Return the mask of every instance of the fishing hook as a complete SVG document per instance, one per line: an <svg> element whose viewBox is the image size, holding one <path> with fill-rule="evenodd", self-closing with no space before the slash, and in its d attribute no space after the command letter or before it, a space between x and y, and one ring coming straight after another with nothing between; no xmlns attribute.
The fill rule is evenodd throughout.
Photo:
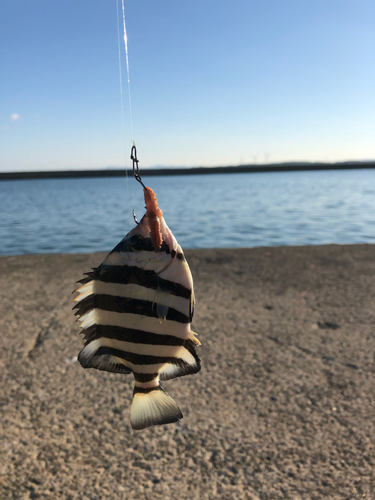
<svg viewBox="0 0 375 500"><path fill-rule="evenodd" d="M135 178L143 187L143 188L147 190L146 186L143 184L139 171L139 164L138 166L139 161L137 158L137 152L136 147L134 141L133 144L131 151L131 155L130 157L133 163L133 174Z"/></svg>
<svg viewBox="0 0 375 500"><path fill-rule="evenodd" d="M134 209L133 210L133 217L136 224L138 225L139 223L136 216Z"/></svg>

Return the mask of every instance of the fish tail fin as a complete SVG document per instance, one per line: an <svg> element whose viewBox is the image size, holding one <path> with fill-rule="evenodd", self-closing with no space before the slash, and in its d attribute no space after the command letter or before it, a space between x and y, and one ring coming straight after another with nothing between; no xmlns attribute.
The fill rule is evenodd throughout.
<svg viewBox="0 0 375 500"><path fill-rule="evenodd" d="M144 388L136 386L134 390L130 417L131 425L134 430L138 430L155 425L161 425L176 422L182 418L183 416L175 401L166 393L160 385L150 388Z"/></svg>

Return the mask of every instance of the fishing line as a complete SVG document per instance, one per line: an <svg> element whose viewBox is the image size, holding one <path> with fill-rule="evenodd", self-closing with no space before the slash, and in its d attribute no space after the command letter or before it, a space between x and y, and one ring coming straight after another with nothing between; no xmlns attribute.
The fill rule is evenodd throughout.
<svg viewBox="0 0 375 500"><path fill-rule="evenodd" d="M125 126L124 109L123 86L122 63L121 53L120 30L119 5L119 0L116 0L117 27L118 43L119 69L120 90L121 108L122 126L124 141L124 149L125 165L126 181L128 200L130 203L130 197L129 184L127 162L127 152L126 137ZM131 105L130 82L129 61L128 57L127 38L126 30L125 15L124 0L122 0L122 16L124 37L124 41L126 58L129 101L130 119L132 140L134 145L133 121Z"/></svg>
<svg viewBox="0 0 375 500"><path fill-rule="evenodd" d="M124 37L125 53L126 57L127 73L128 90L129 104L130 117L131 129L131 133L133 145L134 145L134 135L133 126L132 105L131 101L130 80L129 59L128 54L127 33L126 27L125 14L124 0L122 0L122 11L123 27Z"/></svg>
<svg viewBox="0 0 375 500"><path fill-rule="evenodd" d="M126 176L126 180L128 192L129 197L128 177L127 172L127 157L126 153L125 128L124 114L123 91L122 66L121 54L120 35L120 27L119 12L118 14L119 9L118 0L116 0L117 25L118 45L119 67L120 91L121 108L122 128L124 140L124 159Z"/></svg>

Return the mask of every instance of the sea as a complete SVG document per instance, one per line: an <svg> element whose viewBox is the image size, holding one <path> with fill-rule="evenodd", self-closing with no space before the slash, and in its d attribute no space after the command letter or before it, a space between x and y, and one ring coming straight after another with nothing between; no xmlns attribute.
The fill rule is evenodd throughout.
<svg viewBox="0 0 375 500"><path fill-rule="evenodd" d="M369 169L341 170L163 176L144 177L143 181L155 191L166 222L184 249L211 248L232 248L301 245L375 243L375 170ZM144 213L143 190L133 177L82 178L0 181L0 256L13 255L55 253L85 253L110 250L134 227L133 208L139 221Z"/></svg>

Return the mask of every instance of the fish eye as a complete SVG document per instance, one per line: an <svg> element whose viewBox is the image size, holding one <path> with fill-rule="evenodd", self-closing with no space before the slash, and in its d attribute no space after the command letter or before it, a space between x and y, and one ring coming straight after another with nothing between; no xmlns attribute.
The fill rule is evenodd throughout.
<svg viewBox="0 0 375 500"><path fill-rule="evenodd" d="M140 235L135 235L131 237L128 243L129 247L131 247L131 249L137 251L141 250L145 247L145 243L144 238Z"/></svg>

